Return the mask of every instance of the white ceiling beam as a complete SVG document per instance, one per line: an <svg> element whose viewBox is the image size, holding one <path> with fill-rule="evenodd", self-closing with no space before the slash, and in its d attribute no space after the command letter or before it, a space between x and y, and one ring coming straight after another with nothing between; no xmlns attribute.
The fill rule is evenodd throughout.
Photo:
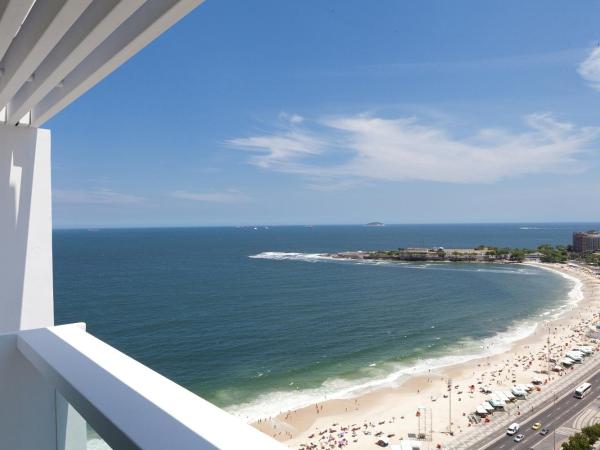
<svg viewBox="0 0 600 450"><path fill-rule="evenodd" d="M147 2L130 17L110 36L86 58L66 77L61 85L53 89L32 111L32 126L38 127L100 81L136 53L197 6L204 0L147 0Z"/></svg>
<svg viewBox="0 0 600 450"><path fill-rule="evenodd" d="M91 0L40 0L34 4L21 27L17 35L13 40L0 64L3 74L0 80L0 106L6 105L9 101L27 80L30 80L36 69L46 56L51 51L90 3Z"/></svg>
<svg viewBox="0 0 600 450"><path fill-rule="evenodd" d="M0 61L3 58L8 48L32 5L35 0L0 0Z"/></svg>
<svg viewBox="0 0 600 450"><path fill-rule="evenodd" d="M34 79L30 82L24 84L8 104L8 123L15 123L29 111L54 88L113 32L138 9L142 6L145 0L102 0L94 2L88 7L36 70Z"/></svg>

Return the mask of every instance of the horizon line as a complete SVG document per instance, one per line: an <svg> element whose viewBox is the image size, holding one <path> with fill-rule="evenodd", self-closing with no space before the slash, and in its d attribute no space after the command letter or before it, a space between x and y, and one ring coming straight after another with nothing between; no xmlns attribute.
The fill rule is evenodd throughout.
<svg viewBox="0 0 600 450"><path fill-rule="evenodd" d="M146 229L182 229L205 228L251 228L255 227L259 228L272 227L303 227L308 228L313 227L354 226L367 227L370 222L362 223L308 223L272 224L265 223L241 224L199 225L153 225L97 226L62 226L54 227L51 231L86 230L123 230ZM390 223L378 222L384 224L381 226L371 226L368 228L383 228L387 226L431 226L454 225L578 225L593 224L600 225L600 220L598 221L556 221L526 222L528 221L508 222L426 222Z"/></svg>

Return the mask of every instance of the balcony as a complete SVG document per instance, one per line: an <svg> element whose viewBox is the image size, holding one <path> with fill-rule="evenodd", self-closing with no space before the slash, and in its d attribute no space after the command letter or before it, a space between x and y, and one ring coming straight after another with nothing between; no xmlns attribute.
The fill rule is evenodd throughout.
<svg viewBox="0 0 600 450"><path fill-rule="evenodd" d="M114 449L139 449L150 450L179 449L237 449L246 448L266 450L286 448L274 440L86 332L85 324L79 323L4 334L0 335L0 397L3 407L0 416L0 428L2 435L2 449L85 449L87 439L85 421Z"/></svg>

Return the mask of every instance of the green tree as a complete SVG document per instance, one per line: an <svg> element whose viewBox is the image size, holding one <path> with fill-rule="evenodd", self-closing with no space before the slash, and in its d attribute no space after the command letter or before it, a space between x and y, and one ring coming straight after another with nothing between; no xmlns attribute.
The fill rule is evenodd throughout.
<svg viewBox="0 0 600 450"><path fill-rule="evenodd" d="M562 444L563 450L588 450L592 443L590 441L587 436L582 433L578 433L570 437L568 441Z"/></svg>
<svg viewBox="0 0 600 450"><path fill-rule="evenodd" d="M600 437L600 424L594 424L594 425L583 428L581 432L576 434L572 436L565 442L561 446L563 450L588 450Z"/></svg>
<svg viewBox="0 0 600 450"><path fill-rule="evenodd" d="M523 262L525 258L526 254L525 250L521 249L513 249L510 255L510 260L512 261L519 262Z"/></svg>

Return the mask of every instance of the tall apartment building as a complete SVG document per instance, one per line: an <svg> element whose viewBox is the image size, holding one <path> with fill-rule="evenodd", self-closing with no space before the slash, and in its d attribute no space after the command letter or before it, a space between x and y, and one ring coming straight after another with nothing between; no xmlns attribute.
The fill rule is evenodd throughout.
<svg viewBox="0 0 600 450"><path fill-rule="evenodd" d="M574 251L580 253L590 253L600 251L600 232L592 230L584 232L573 232L573 239L572 243Z"/></svg>

